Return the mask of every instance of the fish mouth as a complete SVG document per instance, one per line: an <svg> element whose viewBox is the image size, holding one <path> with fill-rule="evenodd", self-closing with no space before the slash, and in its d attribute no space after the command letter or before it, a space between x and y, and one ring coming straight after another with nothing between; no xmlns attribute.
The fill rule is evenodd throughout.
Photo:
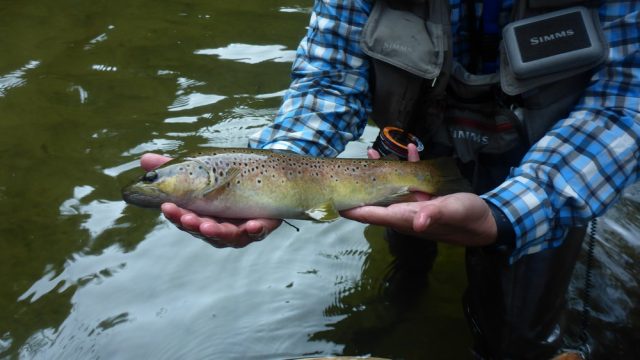
<svg viewBox="0 0 640 360"><path fill-rule="evenodd" d="M123 188L121 192L123 200L127 203L142 207L153 208L159 208L162 203L166 202L166 194L156 188L140 186L136 184L134 184Z"/></svg>

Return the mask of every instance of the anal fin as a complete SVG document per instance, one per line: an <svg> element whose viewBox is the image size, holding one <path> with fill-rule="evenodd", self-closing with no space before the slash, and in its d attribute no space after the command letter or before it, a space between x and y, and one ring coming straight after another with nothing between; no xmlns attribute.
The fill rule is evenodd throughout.
<svg viewBox="0 0 640 360"><path fill-rule="evenodd" d="M338 212L332 199L329 200L314 207L305 211L305 214L315 221L324 222L330 222L335 220L340 217Z"/></svg>

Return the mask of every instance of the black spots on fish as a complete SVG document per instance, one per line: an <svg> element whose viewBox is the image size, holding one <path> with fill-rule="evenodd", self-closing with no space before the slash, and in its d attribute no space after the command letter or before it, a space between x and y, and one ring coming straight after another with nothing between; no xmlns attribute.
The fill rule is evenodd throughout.
<svg viewBox="0 0 640 360"><path fill-rule="evenodd" d="M262 183L262 179L261 178L257 178L256 181L258 185L261 185Z"/></svg>

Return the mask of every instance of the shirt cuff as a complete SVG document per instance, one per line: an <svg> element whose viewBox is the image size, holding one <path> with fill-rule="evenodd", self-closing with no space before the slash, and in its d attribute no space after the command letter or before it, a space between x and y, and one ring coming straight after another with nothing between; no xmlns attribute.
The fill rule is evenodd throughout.
<svg viewBox="0 0 640 360"><path fill-rule="evenodd" d="M494 219L496 225L497 233L495 241L492 246L499 249L513 249L515 240L515 234L512 223L506 216L502 210L492 202L488 200L484 199L488 206L491 212Z"/></svg>
<svg viewBox="0 0 640 360"><path fill-rule="evenodd" d="M521 175L509 179L495 189L483 195L484 199L499 208L512 224L515 235L515 248L510 258L510 263L514 263L523 256L535 253L550 247L549 240L551 233L551 225L550 221L553 217L551 207L546 192L535 180L525 175Z"/></svg>

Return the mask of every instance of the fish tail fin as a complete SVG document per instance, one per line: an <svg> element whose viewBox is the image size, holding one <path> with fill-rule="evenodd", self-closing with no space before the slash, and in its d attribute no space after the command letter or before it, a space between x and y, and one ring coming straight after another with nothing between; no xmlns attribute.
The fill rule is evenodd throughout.
<svg viewBox="0 0 640 360"><path fill-rule="evenodd" d="M459 192L472 192L472 187L468 179L463 177L458 167L457 162L453 157L441 157L433 159L426 160L431 168L435 171L431 172L436 175L434 179L436 183L434 191L434 195L444 195Z"/></svg>

